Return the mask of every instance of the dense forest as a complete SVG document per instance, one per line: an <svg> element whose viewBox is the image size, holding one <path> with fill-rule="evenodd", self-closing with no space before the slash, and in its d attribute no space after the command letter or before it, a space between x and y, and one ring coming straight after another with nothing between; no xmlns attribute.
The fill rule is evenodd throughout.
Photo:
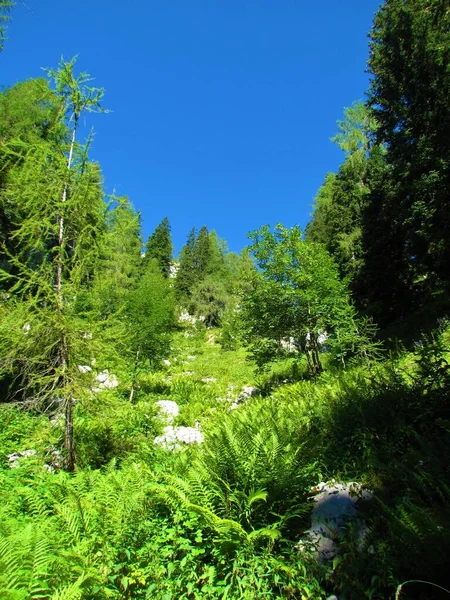
<svg viewBox="0 0 450 600"><path fill-rule="evenodd" d="M450 312L450 10L447 0L384 0L369 35L370 84L365 100L345 109L333 140L343 152L338 172L325 174L306 230L267 224L249 234L249 246L238 255L212 229L194 224L179 255L174 257L170 222L166 217L145 242L139 216L129 199L105 194L101 166L90 158L91 139L81 139L81 125L91 112L104 112L103 89L91 87L89 74L78 72L76 60L62 61L42 78L23 81L0 92L0 598L5 600L204 599L430 599L447 597L450 542ZM0 0L0 50L13 12L13 2Z"/></svg>

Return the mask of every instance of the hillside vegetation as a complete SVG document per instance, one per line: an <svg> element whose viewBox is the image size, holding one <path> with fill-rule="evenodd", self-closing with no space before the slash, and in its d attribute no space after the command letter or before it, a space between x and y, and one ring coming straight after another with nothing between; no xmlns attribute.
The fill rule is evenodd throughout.
<svg viewBox="0 0 450 600"><path fill-rule="evenodd" d="M174 258L169 219L165 218L144 243L138 215L128 197L105 197L100 166L89 158L90 139L80 142L80 124L88 112L104 112L102 89L90 87L88 74L77 74L75 58L47 71L48 77L19 83L0 93L0 598L7 600L183 600L324 599L445 598L449 593L447 569L450 546L450 330L449 319L450 69L449 11L444 0L387 0L378 11L370 37L370 87L367 101L346 109L334 140L345 154L337 174L327 174L306 230L266 225L249 234L250 244L238 255L213 230L193 227L179 256ZM11 3L0 1L0 43Z"/></svg>

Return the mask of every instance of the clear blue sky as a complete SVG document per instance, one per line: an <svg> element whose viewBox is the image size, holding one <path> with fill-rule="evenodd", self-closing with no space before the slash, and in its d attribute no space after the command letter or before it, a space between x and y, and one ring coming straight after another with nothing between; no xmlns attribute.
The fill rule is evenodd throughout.
<svg viewBox="0 0 450 600"><path fill-rule="evenodd" d="M236 252L247 244L246 233L264 224L305 225L309 218L312 201L327 172L337 170L343 154L330 141L344 107L363 97L367 86L368 33L380 0L323 0L319 3L300 0L114 0L26 0L27 7L19 3L13 10L4 51L0 56L0 85L7 86L21 80L42 75L41 67L56 67L62 54L67 59L79 53L78 67L91 73L97 85L106 88L105 106L113 111L106 115L87 115L87 125L96 129L92 157L101 163L107 192L128 195L141 214L145 238L166 215L171 223L175 247L178 252L192 226L213 228Z"/></svg>

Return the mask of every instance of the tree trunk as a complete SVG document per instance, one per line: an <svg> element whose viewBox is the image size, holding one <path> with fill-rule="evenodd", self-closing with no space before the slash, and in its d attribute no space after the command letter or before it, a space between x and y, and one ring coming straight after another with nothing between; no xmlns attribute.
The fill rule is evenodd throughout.
<svg viewBox="0 0 450 600"><path fill-rule="evenodd" d="M65 470L70 472L74 471L75 459L73 429L73 398L71 392L66 396L65 390L67 383L68 355L66 337L66 331L62 328L59 346L59 366L61 370L60 380L60 384L63 389L63 407L65 420L64 433L64 439L65 455L64 462ZM64 211L62 206L58 221L58 247L59 251L57 259L55 284L57 296L58 311L62 322L64 310L64 302L62 286L62 275L63 271L65 239L64 234ZM67 162L67 171L70 172L74 149L77 124L77 119L75 118ZM67 181L64 183L61 200L62 204L66 203L68 185Z"/></svg>
<svg viewBox="0 0 450 600"><path fill-rule="evenodd" d="M129 399L130 403L134 402L133 401L135 390L135 386L137 375L137 371L138 367L140 350L137 350L135 357L134 365L132 382L131 387Z"/></svg>
<svg viewBox="0 0 450 600"><path fill-rule="evenodd" d="M65 470L69 472L73 472L75 464L75 451L74 447L73 424L73 399L72 394L69 394L67 398L64 399L64 409L65 421L64 434L65 458L64 462Z"/></svg>

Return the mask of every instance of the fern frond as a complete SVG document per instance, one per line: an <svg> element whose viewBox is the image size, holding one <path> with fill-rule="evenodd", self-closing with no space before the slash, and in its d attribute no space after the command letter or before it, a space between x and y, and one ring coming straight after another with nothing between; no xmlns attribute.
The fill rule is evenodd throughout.
<svg viewBox="0 0 450 600"><path fill-rule="evenodd" d="M82 586L85 580L85 576L83 573L75 582L69 585L60 588L54 592L50 599L51 600L80 600L83 596L83 591Z"/></svg>

